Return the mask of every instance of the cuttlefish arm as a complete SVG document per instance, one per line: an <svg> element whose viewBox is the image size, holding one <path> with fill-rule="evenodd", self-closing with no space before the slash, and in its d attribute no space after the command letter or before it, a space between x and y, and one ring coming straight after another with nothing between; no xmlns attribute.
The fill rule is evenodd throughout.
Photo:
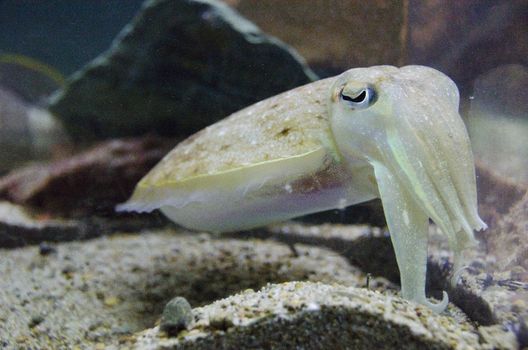
<svg viewBox="0 0 528 350"><path fill-rule="evenodd" d="M474 164L468 136L462 120L458 113L459 96L456 86L449 78L432 68L417 66L398 67L380 66L367 69L356 69L346 72L335 82L330 100L332 130L339 148L344 156L352 162L363 160L372 166L400 271L402 293L405 298L427 305L437 312L443 310L447 303L447 293L440 304L434 305L427 301L425 295L428 231L428 222L431 218L446 236L455 256L455 278L460 267L462 250L476 244L472 231L485 229L487 225L478 217Z"/></svg>
<svg viewBox="0 0 528 350"><path fill-rule="evenodd" d="M454 284L461 265L461 254L464 249L476 245L473 231L488 228L480 218L477 211L477 200L474 162L469 139L464 123L458 113L459 98L458 90L453 82L441 73L426 67L412 66L400 70L400 75L405 79L415 79L418 74L422 77L411 90L403 86L387 89L388 93L407 102L392 105L392 111L398 118L389 119L386 129L386 149L381 152L386 164L393 172L402 185L406 187L411 197L440 228L447 236L450 247L454 253Z"/></svg>
<svg viewBox="0 0 528 350"><path fill-rule="evenodd" d="M438 304L434 304L428 301L425 296L425 286L427 259L427 252L428 238L424 233L428 231L429 219L427 215L413 199L407 189L399 183L391 172L382 163L374 163L374 171L379 190L383 203L384 211L400 271L401 293L404 298L426 305L436 312L442 312L448 304L447 292L443 292L443 300Z"/></svg>

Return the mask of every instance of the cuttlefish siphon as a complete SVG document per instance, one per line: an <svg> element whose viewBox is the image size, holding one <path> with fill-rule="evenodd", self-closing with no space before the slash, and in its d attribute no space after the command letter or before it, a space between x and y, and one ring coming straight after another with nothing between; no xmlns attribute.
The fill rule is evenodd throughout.
<svg viewBox="0 0 528 350"><path fill-rule="evenodd" d="M221 232L248 229L310 213L344 207L376 198L381 199L400 272L402 296L441 312L447 306L448 298L445 291L441 303L435 304L426 299L425 288L429 218L433 221L447 237L450 247L454 251L456 272L462 250L475 244L473 231L487 228L478 215L474 161L467 132L458 111L459 93L455 83L439 71L424 66L352 68L338 76L314 82L270 98L242 110L200 131L178 145L139 182L130 200L118 206L118 210L144 212L159 209L174 222L191 229Z"/></svg>

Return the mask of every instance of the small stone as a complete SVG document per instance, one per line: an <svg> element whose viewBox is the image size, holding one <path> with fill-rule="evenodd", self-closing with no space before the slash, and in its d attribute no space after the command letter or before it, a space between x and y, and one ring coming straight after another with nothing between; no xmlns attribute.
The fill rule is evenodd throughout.
<svg viewBox="0 0 528 350"><path fill-rule="evenodd" d="M74 275L74 274L77 270L78 269L74 266L70 264L66 264L61 271L65 278L68 279L72 279Z"/></svg>
<svg viewBox="0 0 528 350"><path fill-rule="evenodd" d="M111 307L115 306L120 303L120 301L118 297L114 296L108 296L104 298L104 304L107 306Z"/></svg>
<svg viewBox="0 0 528 350"><path fill-rule="evenodd" d="M112 329L112 333L115 334L123 335L127 335L132 333L132 328L129 324L125 324L120 326L114 327Z"/></svg>
<svg viewBox="0 0 528 350"><path fill-rule="evenodd" d="M38 325L44 321L44 317L40 315L36 315L32 317L28 324L29 327L32 328L36 327Z"/></svg>
<svg viewBox="0 0 528 350"><path fill-rule="evenodd" d="M29 338L27 336L21 335L22 336L17 336L15 339L16 342L20 344L20 343L24 343L28 341Z"/></svg>
<svg viewBox="0 0 528 350"><path fill-rule="evenodd" d="M52 254L56 254L57 252L56 248L46 242L42 242L39 246L39 254L42 256L46 256Z"/></svg>
<svg viewBox="0 0 528 350"><path fill-rule="evenodd" d="M177 335L181 330L186 329L190 325L193 320L192 308L188 301L182 297L176 297L169 301L166 305L163 312L160 324L160 329L164 331L171 336Z"/></svg>

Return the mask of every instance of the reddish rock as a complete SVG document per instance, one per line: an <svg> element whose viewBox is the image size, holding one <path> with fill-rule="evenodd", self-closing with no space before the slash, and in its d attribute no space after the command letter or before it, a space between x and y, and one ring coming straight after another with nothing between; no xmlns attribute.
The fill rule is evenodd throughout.
<svg viewBox="0 0 528 350"><path fill-rule="evenodd" d="M526 188L497 175L490 169L478 161L476 170L477 176L477 183L479 207L479 213L481 217L488 225L491 230L495 229L498 223L523 196L527 192ZM490 235L489 230L483 233L484 238Z"/></svg>
<svg viewBox="0 0 528 350"><path fill-rule="evenodd" d="M524 0L496 1L483 1L477 0L455 1L433 0L426 1L416 0L409 0L409 38L408 63L429 65L438 69L450 76L464 92L469 92L476 77L489 70L503 64L516 63L528 65L528 44L528 33L526 25L528 21L528 3Z"/></svg>
<svg viewBox="0 0 528 350"><path fill-rule="evenodd" d="M114 205L126 200L141 177L163 157L174 145L174 141L152 137L147 137L138 139L116 140L103 143L91 149L66 159L47 164L29 166L12 172L0 179L0 198L19 204L26 205L50 212L71 216L89 213L108 214L113 213Z"/></svg>
<svg viewBox="0 0 528 350"><path fill-rule="evenodd" d="M477 184L479 196L479 211L483 220L488 224L489 229L479 234L479 238L483 241L487 256L494 256L497 262L489 269L501 271L511 271L511 279L528 282L528 189L524 187L497 176L490 170L481 165L477 165Z"/></svg>
<svg viewBox="0 0 528 350"><path fill-rule="evenodd" d="M514 274L513 279L519 279L524 282L528 282L528 193L526 193L522 199L515 204L507 214L503 216L496 226L490 230L486 244L489 253L493 254L497 259L497 264L500 269L512 270Z"/></svg>
<svg viewBox="0 0 528 350"><path fill-rule="evenodd" d="M292 0L288 1L280 0L224 0L243 15L255 23L265 32L275 36L292 46L305 58L312 67L319 68L334 69L337 74L348 68L384 64L400 65L404 63L405 45L406 39L407 1L403 0L393 1L386 0L364 1Z"/></svg>

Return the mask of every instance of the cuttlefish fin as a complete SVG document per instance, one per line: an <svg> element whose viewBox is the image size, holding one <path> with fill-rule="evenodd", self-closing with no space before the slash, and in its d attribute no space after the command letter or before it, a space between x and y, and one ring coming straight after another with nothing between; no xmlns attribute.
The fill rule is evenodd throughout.
<svg viewBox="0 0 528 350"><path fill-rule="evenodd" d="M403 298L428 306L434 311L440 313L447 307L448 301L447 293L443 291L443 298L440 303L434 304L428 301L425 295L426 272L427 262L428 229L429 219L427 215L418 205L405 188L401 185L396 176L391 173L386 166L381 163L373 163L374 170L386 219L400 272L401 290Z"/></svg>

